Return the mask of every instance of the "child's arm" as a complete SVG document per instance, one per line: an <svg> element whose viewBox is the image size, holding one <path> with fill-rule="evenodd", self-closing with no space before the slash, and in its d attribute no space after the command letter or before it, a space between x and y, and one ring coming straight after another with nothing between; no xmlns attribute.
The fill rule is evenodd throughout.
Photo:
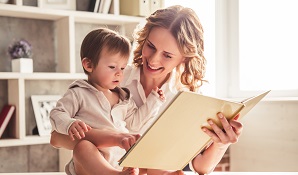
<svg viewBox="0 0 298 175"><path fill-rule="evenodd" d="M50 119L52 127L52 131L55 131L62 134L69 135L69 136L73 141L75 136L79 139L81 139L85 134L83 133L88 131L92 128L80 120L75 119L74 117L77 113L79 110L79 105L77 97L72 89L68 89L67 91L62 98L57 101L56 107L51 110L50 115Z"/></svg>
<svg viewBox="0 0 298 175"><path fill-rule="evenodd" d="M163 91L157 87L156 86L153 90L157 93L160 99L160 100L165 101L165 97Z"/></svg>

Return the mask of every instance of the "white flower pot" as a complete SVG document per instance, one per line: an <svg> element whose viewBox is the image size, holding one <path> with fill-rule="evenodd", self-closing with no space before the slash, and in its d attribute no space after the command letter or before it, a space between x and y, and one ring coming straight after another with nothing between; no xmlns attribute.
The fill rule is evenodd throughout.
<svg viewBox="0 0 298 175"><path fill-rule="evenodd" d="M30 58L19 58L17 59L12 59L12 72L31 73L33 72L33 60Z"/></svg>

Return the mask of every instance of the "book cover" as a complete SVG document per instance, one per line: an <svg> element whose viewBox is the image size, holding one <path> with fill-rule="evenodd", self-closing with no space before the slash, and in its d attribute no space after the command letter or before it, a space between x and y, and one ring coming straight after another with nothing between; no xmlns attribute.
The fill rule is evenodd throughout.
<svg viewBox="0 0 298 175"><path fill-rule="evenodd" d="M120 13L121 15L138 16L143 16L145 17L150 15L151 14L150 7L150 1L148 0L130 0L128 4L128 1L126 0L120 0Z"/></svg>
<svg viewBox="0 0 298 175"><path fill-rule="evenodd" d="M108 14L109 12L112 0L104 0L103 10L102 13L104 14Z"/></svg>
<svg viewBox="0 0 298 175"><path fill-rule="evenodd" d="M5 105L2 109L0 116L0 139L7 126L10 120L13 115L15 110L15 106L11 105Z"/></svg>
<svg viewBox="0 0 298 175"><path fill-rule="evenodd" d="M264 93L242 102L235 102L206 96L191 92L179 92L171 103L161 114L153 124L120 160L118 165L125 167L131 167L146 168L170 170L181 170L212 141L210 137L201 130L201 126L208 126L207 120L212 119L216 124L221 124L216 115L218 112L222 112L226 117L229 120L233 118L239 113L243 116L250 110L263 98L270 92L268 91Z"/></svg>
<svg viewBox="0 0 298 175"><path fill-rule="evenodd" d="M99 9L100 0L97 0L96 1L94 7L93 12L97 13ZM101 0L102 1L104 0Z"/></svg>
<svg viewBox="0 0 298 175"><path fill-rule="evenodd" d="M103 13L104 4L105 0L100 0L98 10L97 12L99 13Z"/></svg>
<svg viewBox="0 0 298 175"><path fill-rule="evenodd" d="M97 0L90 0L89 3L88 7L88 11L93 12L94 10L95 5L96 1Z"/></svg>
<svg viewBox="0 0 298 175"><path fill-rule="evenodd" d="M110 13L116 15L120 15L120 4L119 0L112 0L111 6L109 12Z"/></svg>

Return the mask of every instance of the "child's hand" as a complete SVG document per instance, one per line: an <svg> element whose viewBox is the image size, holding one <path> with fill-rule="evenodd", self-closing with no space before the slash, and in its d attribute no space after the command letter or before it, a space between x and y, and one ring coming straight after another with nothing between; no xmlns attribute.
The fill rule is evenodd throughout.
<svg viewBox="0 0 298 175"><path fill-rule="evenodd" d="M81 139L85 137L85 132L88 132L91 128L91 127L80 120L77 120L73 122L70 127L68 131L68 133L71 139L74 140L75 140L74 135L77 139Z"/></svg>
<svg viewBox="0 0 298 175"><path fill-rule="evenodd" d="M119 142L120 140L119 146L127 151L128 151L131 146L134 145L137 140L141 137L140 134L133 134L125 133L121 133L117 136L119 136Z"/></svg>
<svg viewBox="0 0 298 175"><path fill-rule="evenodd" d="M163 91L157 87L156 86L153 90L158 93L160 99L163 101L165 100L165 97Z"/></svg>

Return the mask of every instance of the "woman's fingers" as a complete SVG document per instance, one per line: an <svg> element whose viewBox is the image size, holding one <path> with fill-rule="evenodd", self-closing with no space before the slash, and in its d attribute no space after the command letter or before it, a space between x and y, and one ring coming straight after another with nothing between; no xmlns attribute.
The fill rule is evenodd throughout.
<svg viewBox="0 0 298 175"><path fill-rule="evenodd" d="M238 138L232 127L228 121L227 120L222 113L218 113L218 115L217 115L223 127L223 131L226 133L227 139L228 140L224 140L226 141L222 143L233 143L237 142Z"/></svg>
<svg viewBox="0 0 298 175"><path fill-rule="evenodd" d="M209 130L208 128L204 127L202 127L203 132L204 132L215 142L220 142L220 140L216 134L215 134L213 130Z"/></svg>
<svg viewBox="0 0 298 175"><path fill-rule="evenodd" d="M210 119L211 120L208 120L209 125L211 126L213 130L216 135L216 137L217 137L219 138L214 141L216 142L227 143L229 139L228 138L227 134L215 123Z"/></svg>
<svg viewBox="0 0 298 175"><path fill-rule="evenodd" d="M216 143L226 144L235 143L237 142L240 135L242 131L243 127L241 123L235 120L228 121L222 113L218 113L218 117L220 122L221 122L222 128L215 123L215 122L210 119L208 122L212 130L210 130L205 127L202 128L203 131L212 138L212 140Z"/></svg>
<svg viewBox="0 0 298 175"><path fill-rule="evenodd" d="M242 123L239 122L234 120L231 120L230 123L231 127L232 125L233 130L238 137L239 137L242 132L243 128L243 127Z"/></svg>

